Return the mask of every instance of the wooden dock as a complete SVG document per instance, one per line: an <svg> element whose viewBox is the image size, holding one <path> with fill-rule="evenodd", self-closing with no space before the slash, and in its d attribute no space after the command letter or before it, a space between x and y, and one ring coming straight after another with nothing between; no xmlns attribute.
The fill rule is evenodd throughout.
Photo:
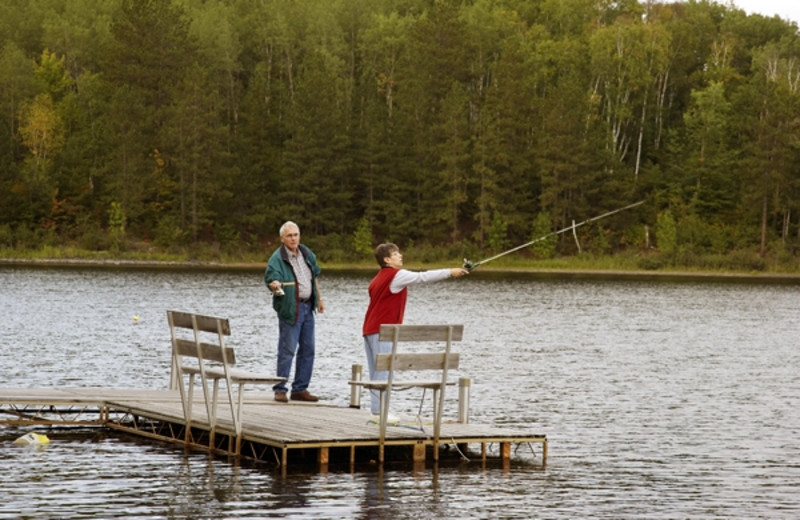
<svg viewBox="0 0 800 520"><path fill-rule="evenodd" d="M368 464L374 462L378 452L379 426L370 421L370 413L364 410L327 404L298 402L276 403L270 391L246 391L242 413L242 437L237 440L229 409L221 403L216 428L210 429L202 400L196 400L191 424L185 423L179 391L175 390L155 390L88 388L0 388L0 425L55 427L101 427L224 455L234 455L258 461L276 463L284 472L289 466L315 464L323 470L330 464ZM472 459L510 461L513 446L527 444L545 467L547 459L547 440L546 435L488 425L445 421L441 425L441 448L457 456ZM412 417L388 428L386 439L387 461L424 463L433 443L431 425L419 424ZM479 447L477 452L470 451L471 444ZM538 454L532 447L540 444Z"/></svg>

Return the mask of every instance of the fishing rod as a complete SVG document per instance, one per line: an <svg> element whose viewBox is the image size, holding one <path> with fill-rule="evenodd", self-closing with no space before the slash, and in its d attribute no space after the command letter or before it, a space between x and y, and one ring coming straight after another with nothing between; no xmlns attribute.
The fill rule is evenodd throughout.
<svg viewBox="0 0 800 520"><path fill-rule="evenodd" d="M612 215L643 204L646 200L642 200L637 202L586 220L581 222L547 234L537 238L531 241L503 252L491 257L475 263L471 262L465 258L463 266L470 272L479 266L501 257L529 246L535 243L560 234L565 232Z"/></svg>

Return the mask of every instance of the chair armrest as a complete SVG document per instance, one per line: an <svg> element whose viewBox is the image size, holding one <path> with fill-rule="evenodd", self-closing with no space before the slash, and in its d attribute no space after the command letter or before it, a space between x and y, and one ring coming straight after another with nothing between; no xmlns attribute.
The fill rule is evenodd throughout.
<svg viewBox="0 0 800 520"><path fill-rule="evenodd" d="M214 379L218 379L225 378L224 370L220 368L214 367L207 367L205 370L205 374L207 378ZM182 367L182 372L192 375L192 374L197 375L201 374L201 370L197 367L189 366Z"/></svg>
<svg viewBox="0 0 800 520"><path fill-rule="evenodd" d="M269 384L274 384L282 382L287 382L287 378L280 377L271 375L244 370L234 369L230 369L229 372L232 382L237 383Z"/></svg>
<svg viewBox="0 0 800 520"><path fill-rule="evenodd" d="M422 381L415 380L413 381L394 381L391 386L395 388L401 387L406 388L414 387L423 388L439 388L442 384L440 380ZM367 389L381 390L390 387L387 381L348 381L348 384L356 386L360 386ZM452 386L458 384L454 381L448 381L445 385Z"/></svg>

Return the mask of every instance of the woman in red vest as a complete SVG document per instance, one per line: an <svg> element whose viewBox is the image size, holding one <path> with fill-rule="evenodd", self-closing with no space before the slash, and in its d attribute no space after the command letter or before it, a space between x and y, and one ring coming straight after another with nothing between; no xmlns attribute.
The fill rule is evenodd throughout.
<svg viewBox="0 0 800 520"><path fill-rule="evenodd" d="M378 342L378 335L381 324L402 324L406 304L409 285L439 281L452 277L462 277L470 272L464 268L447 268L418 272L403 269L403 258L398 246L392 243L383 243L376 248L375 256L381 269L370 283L368 289L370 301L365 317L362 331L369 370L370 380L386 380L388 376L387 371L375 371L376 358L378 353L391 353L391 342ZM379 392L374 390L371 393L371 411L377 421L380 410ZM397 418L390 415L387 422L397 422Z"/></svg>

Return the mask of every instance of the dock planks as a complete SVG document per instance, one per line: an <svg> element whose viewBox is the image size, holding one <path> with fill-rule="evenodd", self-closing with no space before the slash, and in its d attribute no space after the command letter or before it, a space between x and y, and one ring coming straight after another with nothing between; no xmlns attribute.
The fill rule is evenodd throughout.
<svg viewBox="0 0 800 520"><path fill-rule="evenodd" d="M292 452L297 451L306 462L310 455L318 464L327 464L331 457L330 450L345 450L344 459L351 464L373 459L379 443L379 426L370 422L370 413L366 410L330 405L323 402L311 403L300 402L276 403L270 391L246 391L242 413L242 438L236 438L229 410L220 403L216 430L210 429L201 396L196 398L191 425L185 424L179 391L165 390L116 389L100 388L0 388L0 424L13 425L72 426L91 426L104 427L218 453L277 463L285 469L292 461ZM498 459L509 460L513 444L540 444L542 466L546 466L547 440L545 435L516 429L477 424L442 421L440 443L465 448L471 444L481 444L480 458L487 459L487 445L499 445ZM432 425L422 424L422 431L414 418L407 418L398 425L387 427L386 446L401 450L397 458L419 462L425 460L425 449L431 449L433 438Z"/></svg>

